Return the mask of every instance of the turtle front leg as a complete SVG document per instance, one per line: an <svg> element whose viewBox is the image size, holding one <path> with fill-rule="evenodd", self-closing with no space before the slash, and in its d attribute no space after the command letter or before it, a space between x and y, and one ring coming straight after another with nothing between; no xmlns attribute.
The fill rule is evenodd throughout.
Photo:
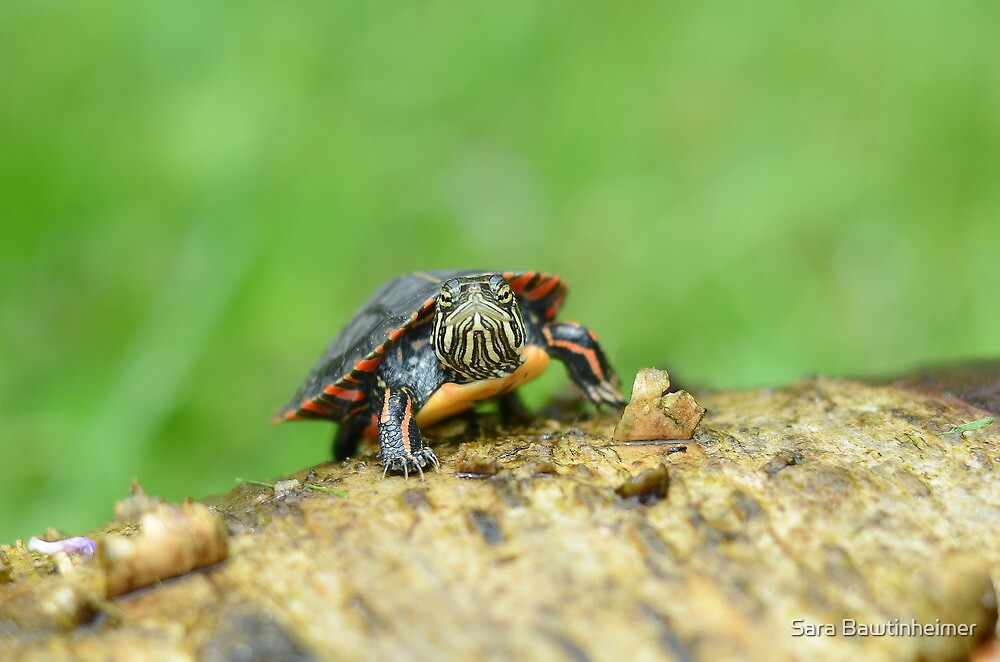
<svg viewBox="0 0 1000 662"><path fill-rule="evenodd" d="M531 417L530 413L528 409L521 400L517 391L511 391L497 397L501 416L504 421L510 423L523 423L529 421Z"/></svg>
<svg viewBox="0 0 1000 662"><path fill-rule="evenodd" d="M572 380L582 392L588 401L596 405L611 405L617 407L624 405L624 400L619 390L619 381L592 331L574 322L555 322L544 325L542 329L547 345L546 349L550 354L564 363Z"/></svg>
<svg viewBox="0 0 1000 662"><path fill-rule="evenodd" d="M439 468L439 463L433 451L424 444L420 431L415 421L416 408L413 394L408 387L385 387L382 407L378 422L378 429L381 461L384 467L383 475L389 471L401 471L407 478L411 470L418 471L423 478L423 467L430 465Z"/></svg>

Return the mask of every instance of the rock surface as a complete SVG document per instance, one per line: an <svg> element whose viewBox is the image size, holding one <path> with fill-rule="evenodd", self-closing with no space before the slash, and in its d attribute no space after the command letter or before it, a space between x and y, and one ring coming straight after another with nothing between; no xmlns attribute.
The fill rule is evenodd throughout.
<svg viewBox="0 0 1000 662"><path fill-rule="evenodd" d="M295 474L302 487L282 491L246 484L211 502L229 526L229 558L222 563L110 600L95 560L58 563L21 547L5 547L0 594L0 659L103 659L112 651L122 659L638 659L842 659L891 660L964 658L977 646L992 646L997 612L993 583L1000 580L1000 438L996 425L962 435L943 435L950 428L989 414L967 403L894 386L815 378L785 388L708 394L701 398L709 412L690 443L615 444L609 439L616 420L601 417L569 425L549 420L513 430L485 424L477 438L437 448L443 469L423 481L386 478L370 456ZM975 624L975 636L843 636L844 618L859 624ZM831 623L838 634L793 635ZM346 492L347 498L308 488L307 483Z"/></svg>

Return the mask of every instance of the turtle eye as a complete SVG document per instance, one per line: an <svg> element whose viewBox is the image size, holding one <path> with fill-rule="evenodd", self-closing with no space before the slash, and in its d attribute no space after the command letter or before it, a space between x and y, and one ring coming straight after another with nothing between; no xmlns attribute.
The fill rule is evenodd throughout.
<svg viewBox="0 0 1000 662"><path fill-rule="evenodd" d="M513 300L513 295L509 286L505 281L499 288L497 292L497 300L502 304L508 304Z"/></svg>

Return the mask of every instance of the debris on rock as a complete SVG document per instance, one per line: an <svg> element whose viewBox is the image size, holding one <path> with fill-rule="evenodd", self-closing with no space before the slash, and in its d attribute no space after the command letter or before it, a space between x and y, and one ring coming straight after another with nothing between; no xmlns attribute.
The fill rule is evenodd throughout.
<svg viewBox="0 0 1000 662"><path fill-rule="evenodd" d="M75 572L69 575L61 575L50 581L44 577L34 576L5 586L0 603L0 644L6 634L22 635L27 641L51 633L68 632L88 621L101 607L103 599L103 583L99 572L94 571L92 565L89 571ZM52 659L52 656L43 656L37 659ZM5 655L3 659L19 659Z"/></svg>
<svg viewBox="0 0 1000 662"><path fill-rule="evenodd" d="M119 522L128 521L138 521L146 512L163 503L162 497L155 496L151 497L143 490L137 479L133 479L130 489L130 496L116 502L114 510L115 520Z"/></svg>
<svg viewBox="0 0 1000 662"><path fill-rule="evenodd" d="M28 549L47 554L54 554L58 552L65 552L69 554L80 554L92 557L96 549L96 543L93 539L81 536L77 536L55 541L48 541L34 537L29 540Z"/></svg>
<svg viewBox="0 0 1000 662"><path fill-rule="evenodd" d="M0 584L8 583L12 581L11 574L11 567L9 558L5 552L6 551L0 550Z"/></svg>
<svg viewBox="0 0 1000 662"><path fill-rule="evenodd" d="M292 478L294 479L281 480L274 483L273 489L276 498L283 498L300 490L302 486L299 480Z"/></svg>
<svg viewBox="0 0 1000 662"><path fill-rule="evenodd" d="M669 392L670 382L668 372L652 368L645 368L637 373L633 386L630 401L613 433L612 441L617 442L660 440L690 440L706 411L687 391Z"/></svg>
<svg viewBox="0 0 1000 662"><path fill-rule="evenodd" d="M467 450L464 446L456 455L454 459L456 463L456 474L464 478L486 477L495 475L504 467L495 457Z"/></svg>
<svg viewBox="0 0 1000 662"><path fill-rule="evenodd" d="M949 430L943 433L946 435L956 435L963 436L967 432L978 430L992 425L995 421L995 417L985 417L963 424L954 426Z"/></svg>
<svg viewBox="0 0 1000 662"><path fill-rule="evenodd" d="M636 476L631 476L614 491L621 497L627 499L634 498L643 505L651 505L665 499L668 493L670 481L667 467L662 463L657 467L649 469Z"/></svg>
<svg viewBox="0 0 1000 662"><path fill-rule="evenodd" d="M158 497L148 497L135 482L130 496L115 506L116 517L131 521L127 526L119 524L88 536L69 536L51 528L41 538L33 536L26 547L20 539L15 546L0 546L0 659L14 659L5 653L2 645L5 634L41 636L50 633L68 632L88 621L96 614L109 609L108 599L131 590L214 564L228 557L227 532L221 518L207 506L200 503L166 504Z"/></svg>
<svg viewBox="0 0 1000 662"><path fill-rule="evenodd" d="M221 518L205 505L193 502L181 504L159 504L141 516L139 533L132 536L115 535L101 538L98 543L98 558L107 575L107 596L112 597L169 578L185 574L193 570L215 564L228 557L227 530Z"/></svg>

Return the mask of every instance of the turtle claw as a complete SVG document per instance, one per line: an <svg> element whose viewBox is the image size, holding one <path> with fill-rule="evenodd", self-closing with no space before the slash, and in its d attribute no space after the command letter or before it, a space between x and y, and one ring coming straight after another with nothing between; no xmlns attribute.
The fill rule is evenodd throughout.
<svg viewBox="0 0 1000 662"><path fill-rule="evenodd" d="M618 391L617 387L611 382L603 381L581 388L581 390L585 398L596 407L600 409L608 408L614 410L620 410L626 403L624 399Z"/></svg>
<svg viewBox="0 0 1000 662"><path fill-rule="evenodd" d="M410 471L418 472L422 481L424 478L424 467L433 466L436 470L440 471L440 464L433 451L429 448L424 447L415 453L400 454L394 457L383 458L384 469L383 472L383 478L385 478L389 471L404 473L404 479L408 479Z"/></svg>
<svg viewBox="0 0 1000 662"><path fill-rule="evenodd" d="M599 405L603 405L619 409L625 405L625 400L614 385L608 382L601 382L594 390L590 397L591 401Z"/></svg>

